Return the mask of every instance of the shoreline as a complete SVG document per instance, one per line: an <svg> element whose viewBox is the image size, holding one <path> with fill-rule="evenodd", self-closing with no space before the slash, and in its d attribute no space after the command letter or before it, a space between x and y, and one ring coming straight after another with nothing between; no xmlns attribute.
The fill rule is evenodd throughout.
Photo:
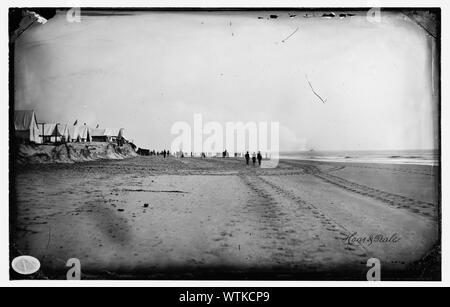
<svg viewBox="0 0 450 307"><path fill-rule="evenodd" d="M306 158L280 157L280 160L287 160L304 161L319 162L342 163L350 163L373 164L377 164L400 165L416 165L429 166L433 166L440 167L440 161L434 161L430 162L426 161L421 162L419 161L397 161L393 159L386 161L363 160L347 159L343 158L340 160L323 158L325 159L315 158L308 159Z"/></svg>
<svg viewBox="0 0 450 307"><path fill-rule="evenodd" d="M280 158L280 161L295 161L314 162L324 163L347 164L369 164L367 165L373 164L377 165L380 164L390 166L402 166L400 165L408 166L431 167L435 167L439 168L441 166L440 163L434 164L436 163L395 163L392 161L385 161L381 162L373 161L345 161L326 159L304 159L284 158Z"/></svg>

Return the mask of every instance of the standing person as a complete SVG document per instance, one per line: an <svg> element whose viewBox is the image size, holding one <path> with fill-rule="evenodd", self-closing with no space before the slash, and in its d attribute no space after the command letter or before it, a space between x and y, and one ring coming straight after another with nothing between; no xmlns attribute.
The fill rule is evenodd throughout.
<svg viewBox="0 0 450 307"><path fill-rule="evenodd" d="M245 155L246 163L248 166L249 164L250 156L248 150Z"/></svg>
<svg viewBox="0 0 450 307"><path fill-rule="evenodd" d="M252 155L252 158L253 166L255 166L256 160L256 154L255 151Z"/></svg>
<svg viewBox="0 0 450 307"><path fill-rule="evenodd" d="M261 166L261 164L262 156L260 151L258 151L257 158L259 166Z"/></svg>
<svg viewBox="0 0 450 307"><path fill-rule="evenodd" d="M170 151L168 149L167 151L167 157L171 156L170 155Z"/></svg>

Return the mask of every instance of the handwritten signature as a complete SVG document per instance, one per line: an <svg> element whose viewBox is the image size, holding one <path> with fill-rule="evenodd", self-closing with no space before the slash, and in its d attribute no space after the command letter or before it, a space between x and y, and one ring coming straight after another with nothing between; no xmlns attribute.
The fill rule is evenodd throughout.
<svg viewBox="0 0 450 307"><path fill-rule="evenodd" d="M383 234L378 234L360 235L356 232L355 232L342 239L348 244L353 244L357 243L365 245L370 246L377 243L388 244L393 244L398 243L401 239L397 233L395 233L389 236L387 236Z"/></svg>

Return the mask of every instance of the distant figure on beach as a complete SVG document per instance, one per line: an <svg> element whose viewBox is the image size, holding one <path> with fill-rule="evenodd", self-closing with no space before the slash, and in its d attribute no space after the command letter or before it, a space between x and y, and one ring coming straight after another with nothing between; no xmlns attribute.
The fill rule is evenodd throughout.
<svg viewBox="0 0 450 307"><path fill-rule="evenodd" d="M250 156L248 150L245 155L246 163L248 166L249 164Z"/></svg>
<svg viewBox="0 0 450 307"><path fill-rule="evenodd" d="M256 160L256 154L255 151L252 155L252 158L253 166L255 166Z"/></svg>
<svg viewBox="0 0 450 307"><path fill-rule="evenodd" d="M163 150L163 157L166 158L166 150Z"/></svg>
<svg viewBox="0 0 450 307"><path fill-rule="evenodd" d="M257 158L259 166L261 166L261 164L262 156L260 151L258 151Z"/></svg>
<svg viewBox="0 0 450 307"><path fill-rule="evenodd" d="M167 157L171 156L170 155L170 151L168 149L167 151Z"/></svg>

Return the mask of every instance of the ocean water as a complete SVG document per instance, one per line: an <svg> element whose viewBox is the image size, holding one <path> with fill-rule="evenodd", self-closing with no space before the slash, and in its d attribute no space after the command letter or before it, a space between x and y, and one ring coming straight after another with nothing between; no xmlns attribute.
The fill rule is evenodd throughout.
<svg viewBox="0 0 450 307"><path fill-rule="evenodd" d="M435 150L396 150L394 151L314 151L282 152L280 154L280 159L292 159L316 161L366 163L402 164L425 165L439 165L439 151Z"/></svg>

